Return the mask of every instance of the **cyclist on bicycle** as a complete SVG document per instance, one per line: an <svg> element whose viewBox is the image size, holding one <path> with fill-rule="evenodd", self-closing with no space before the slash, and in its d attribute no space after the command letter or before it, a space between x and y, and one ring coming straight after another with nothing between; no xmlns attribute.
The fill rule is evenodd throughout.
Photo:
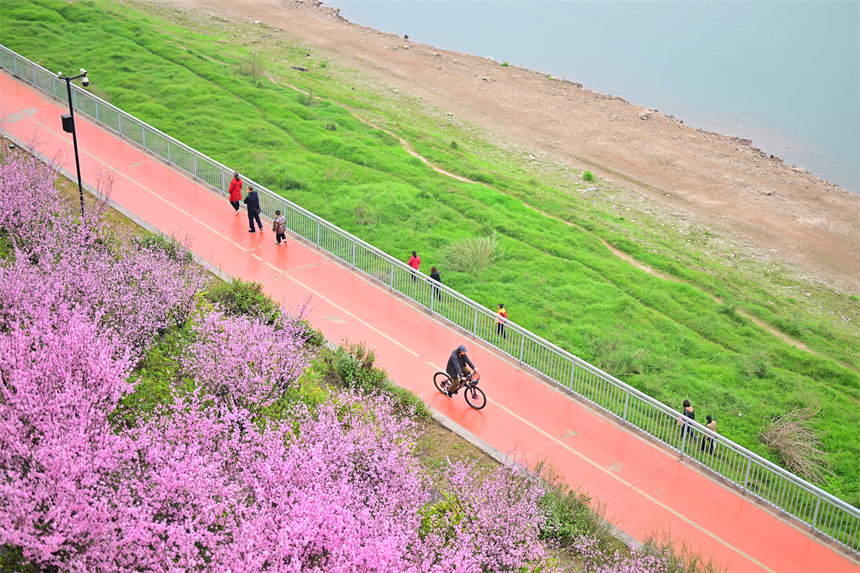
<svg viewBox="0 0 860 573"><path fill-rule="evenodd" d="M446 371L452 380L447 393L448 397L452 397L453 394L457 393L461 383L474 372L478 371L467 355L467 351L465 345L460 345L451 353L446 367Z"/></svg>

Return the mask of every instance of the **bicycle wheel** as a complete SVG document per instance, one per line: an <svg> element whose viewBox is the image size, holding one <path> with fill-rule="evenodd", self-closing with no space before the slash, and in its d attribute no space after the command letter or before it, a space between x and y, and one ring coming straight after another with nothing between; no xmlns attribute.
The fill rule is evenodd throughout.
<svg viewBox="0 0 860 573"><path fill-rule="evenodd" d="M433 381L436 388L439 392L447 394L447 389L451 381L450 376L445 372L437 372L434 376Z"/></svg>
<svg viewBox="0 0 860 573"><path fill-rule="evenodd" d="M465 398L469 406L474 409L479 410L485 407L487 401L484 393L478 386L468 386L465 391Z"/></svg>

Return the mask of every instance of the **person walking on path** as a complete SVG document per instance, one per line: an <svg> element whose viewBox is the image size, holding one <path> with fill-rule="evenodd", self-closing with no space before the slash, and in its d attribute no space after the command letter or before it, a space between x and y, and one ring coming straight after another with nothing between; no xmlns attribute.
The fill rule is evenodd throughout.
<svg viewBox="0 0 860 573"><path fill-rule="evenodd" d="M240 202L242 199L242 186L243 184L237 172L233 172L233 178L230 182L228 190L229 196L229 201L235 210L235 215L238 215L240 210Z"/></svg>
<svg viewBox="0 0 860 573"><path fill-rule="evenodd" d="M243 202L247 205L249 224L250 226L249 233L255 233L254 221L256 221L261 233L263 230L263 226L260 217L261 210L260 206L259 197L255 189L249 186L249 191Z"/></svg>
<svg viewBox="0 0 860 573"><path fill-rule="evenodd" d="M507 321L507 312L504 307L505 306L501 303L498 304L496 324L497 324L497 334L501 336L506 339L505 324Z"/></svg>
<svg viewBox="0 0 860 573"><path fill-rule="evenodd" d="M690 402L689 399L684 399L683 406L682 417L679 417L678 421L678 425L682 427L681 432L682 438L686 432L687 436L692 436L692 429L689 424L683 418L685 417L691 420L695 420L695 414Z"/></svg>
<svg viewBox="0 0 860 573"><path fill-rule="evenodd" d="M273 227L272 229L274 233L275 231L277 244L280 245L282 240L286 243L285 233L286 227L286 223L285 216L282 215L280 210L276 210L275 213L276 216L273 222Z"/></svg>
<svg viewBox="0 0 860 573"><path fill-rule="evenodd" d="M441 277L439 272L436 266L432 266L430 276L431 281L433 281L437 283L442 284ZM439 288L433 284L433 291L436 298L441 301L441 294Z"/></svg>
<svg viewBox="0 0 860 573"><path fill-rule="evenodd" d="M705 451L707 441L708 449L709 453L713 456L715 445L713 437L703 437L702 441L701 450ZM705 426L714 433L717 434L717 422L713 420L711 415L707 415L706 420L707 422Z"/></svg>
<svg viewBox="0 0 860 573"><path fill-rule="evenodd" d="M408 264L413 270L414 268L412 278L413 282L418 281L416 276L419 270L420 264L420 259L417 254L417 253L414 249L411 256L408 261Z"/></svg>

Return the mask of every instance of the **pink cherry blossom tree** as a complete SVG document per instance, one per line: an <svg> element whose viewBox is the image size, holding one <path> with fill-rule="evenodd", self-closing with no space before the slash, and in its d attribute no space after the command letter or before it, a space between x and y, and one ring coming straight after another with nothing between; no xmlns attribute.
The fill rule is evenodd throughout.
<svg viewBox="0 0 860 573"><path fill-rule="evenodd" d="M283 396L289 386L295 383L310 362L311 354L305 343L307 331L300 319L282 314L272 326L262 319L227 315L217 310L202 314L191 326L192 341L186 348L181 360L185 376L190 378L212 395L225 401L228 405L252 409L256 412Z"/></svg>

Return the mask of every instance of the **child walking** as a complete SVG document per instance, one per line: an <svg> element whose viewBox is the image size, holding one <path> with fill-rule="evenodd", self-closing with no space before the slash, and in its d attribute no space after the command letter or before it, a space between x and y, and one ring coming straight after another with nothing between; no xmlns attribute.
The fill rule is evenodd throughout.
<svg viewBox="0 0 860 573"><path fill-rule="evenodd" d="M275 213L276 216L273 222L273 231L275 232L277 244L280 246L282 239L286 245L286 240L285 235L286 225L285 216L282 215L280 210L276 210Z"/></svg>

